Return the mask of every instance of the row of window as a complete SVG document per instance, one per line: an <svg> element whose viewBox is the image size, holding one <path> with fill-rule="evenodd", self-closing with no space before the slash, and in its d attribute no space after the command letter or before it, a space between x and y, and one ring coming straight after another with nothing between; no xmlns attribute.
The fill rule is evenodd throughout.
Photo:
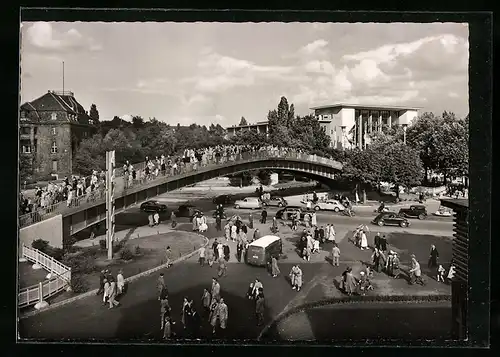
<svg viewBox="0 0 500 357"><path fill-rule="evenodd" d="M30 135L31 131L31 127L21 127L20 129L20 133L23 135ZM52 129L51 127L51 134L53 135L57 135L57 128L53 127ZM36 137L37 133L37 127L33 127L33 133ZM88 132L83 132L83 137L87 137L88 136Z"/></svg>
<svg viewBox="0 0 500 357"><path fill-rule="evenodd" d="M34 153L36 152L37 144L37 143L36 140L33 146L29 143L25 143L21 142L21 152L27 154ZM51 153L54 154L58 153L58 147L56 142L53 142L52 146L51 147Z"/></svg>

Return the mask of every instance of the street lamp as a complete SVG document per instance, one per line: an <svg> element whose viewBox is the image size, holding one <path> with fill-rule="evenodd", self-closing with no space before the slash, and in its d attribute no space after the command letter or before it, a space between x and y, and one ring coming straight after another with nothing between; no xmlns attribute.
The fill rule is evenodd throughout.
<svg viewBox="0 0 500 357"><path fill-rule="evenodd" d="M403 141L406 146L406 138L407 124L403 124Z"/></svg>

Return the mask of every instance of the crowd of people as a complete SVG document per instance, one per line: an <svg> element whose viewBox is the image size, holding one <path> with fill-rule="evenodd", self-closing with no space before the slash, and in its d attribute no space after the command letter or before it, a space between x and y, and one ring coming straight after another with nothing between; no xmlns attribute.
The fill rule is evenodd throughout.
<svg viewBox="0 0 500 357"><path fill-rule="evenodd" d="M123 176L125 189L165 175L176 175L188 169L196 171L201 167L211 164L222 164L228 161L238 160L243 155L259 153L275 156L284 156L291 153L304 153L299 149L281 148L274 146L264 146L260 147L247 145L222 145L218 146L196 149L187 149L182 153L178 155L167 156L163 155L153 158L146 157L144 162L132 165L129 161L125 162L122 169L117 171L116 176L119 177ZM61 183L50 183L45 187L36 187L34 197L29 197L24 193L20 192L19 216L27 215L22 219L21 225L29 224L38 220L45 214L68 207L77 206L83 202L90 202L104 198L105 184L105 172L101 170L94 170L91 176L83 177L75 175L66 178ZM66 202L65 207L53 205L62 202Z"/></svg>

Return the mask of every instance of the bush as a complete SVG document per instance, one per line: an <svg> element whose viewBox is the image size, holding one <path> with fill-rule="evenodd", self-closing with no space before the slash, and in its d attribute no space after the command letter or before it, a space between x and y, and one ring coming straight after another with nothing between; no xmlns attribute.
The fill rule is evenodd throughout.
<svg viewBox="0 0 500 357"><path fill-rule="evenodd" d="M120 251L119 256L120 254L120 259L127 261L132 259L134 258L134 254L132 252L128 247L125 247Z"/></svg>
<svg viewBox="0 0 500 357"><path fill-rule="evenodd" d="M45 253L49 245L48 241L47 241L40 239L36 239L31 243L32 248L39 250Z"/></svg>
<svg viewBox="0 0 500 357"><path fill-rule="evenodd" d="M124 248L124 243L123 241L119 241L119 242L113 244L113 249L112 247L113 254L117 253L122 250L123 246Z"/></svg>
<svg viewBox="0 0 500 357"><path fill-rule="evenodd" d="M45 253L53 258L58 261L61 261L63 258L64 254L64 250L60 248L56 248L49 246L46 249Z"/></svg>
<svg viewBox="0 0 500 357"><path fill-rule="evenodd" d="M100 249L105 250L106 248L106 241L105 239L101 239L100 241L99 239L99 243Z"/></svg>
<svg viewBox="0 0 500 357"><path fill-rule="evenodd" d="M138 256L142 255L143 253L141 248L139 247L141 246L136 246L135 249L135 255Z"/></svg>
<svg viewBox="0 0 500 357"><path fill-rule="evenodd" d="M89 285L87 281L83 276L78 274L74 274L71 278L71 282L70 284L71 288L74 293L83 293L88 291L89 289Z"/></svg>
<svg viewBox="0 0 500 357"><path fill-rule="evenodd" d="M84 254L77 254L79 255L65 256L64 255L62 263L71 268L72 273L89 274L95 271L96 268L95 263L95 259L93 255L89 254L90 255Z"/></svg>

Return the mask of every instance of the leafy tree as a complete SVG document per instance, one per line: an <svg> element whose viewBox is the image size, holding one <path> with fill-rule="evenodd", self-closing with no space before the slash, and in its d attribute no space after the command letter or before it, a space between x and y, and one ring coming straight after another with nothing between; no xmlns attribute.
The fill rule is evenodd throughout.
<svg viewBox="0 0 500 357"><path fill-rule="evenodd" d="M133 116L132 119L132 128L141 130L140 129L144 128L145 125L144 120L142 117L138 116Z"/></svg>
<svg viewBox="0 0 500 357"><path fill-rule="evenodd" d="M231 137L231 142L236 145L248 145L252 146L261 147L265 145L268 141L266 134L258 132L254 130L241 130Z"/></svg>
<svg viewBox="0 0 500 357"><path fill-rule="evenodd" d="M292 140L291 144L295 143L295 145L309 152L318 154L319 155L323 155L325 151L329 149L331 141L330 136L326 133L325 129L321 127L318 120L312 115L302 117L298 117L290 122L290 126L292 134Z"/></svg>
<svg viewBox="0 0 500 357"><path fill-rule="evenodd" d="M96 104L92 104L89 111L89 116L93 122L94 125L98 125L99 123L99 113L97 109Z"/></svg>
<svg viewBox="0 0 500 357"><path fill-rule="evenodd" d="M26 180L30 180L32 178L33 172L33 159L31 155L27 155L21 154L19 157L19 175L21 183Z"/></svg>
<svg viewBox="0 0 500 357"><path fill-rule="evenodd" d="M244 126L248 125L247 121L244 116L242 116L240 121L239 126Z"/></svg>
<svg viewBox="0 0 500 357"><path fill-rule="evenodd" d="M83 139L76 151L73 162L73 172L82 175L90 175L94 169L105 169L105 152L106 150L103 146L103 138L101 134L97 134L87 139Z"/></svg>
<svg viewBox="0 0 500 357"><path fill-rule="evenodd" d="M403 186L407 188L420 184L421 182L423 170L422 162L418 151L409 146L399 142L395 142L383 148L380 159L381 169L381 179L395 185L397 200L399 200L399 187Z"/></svg>

